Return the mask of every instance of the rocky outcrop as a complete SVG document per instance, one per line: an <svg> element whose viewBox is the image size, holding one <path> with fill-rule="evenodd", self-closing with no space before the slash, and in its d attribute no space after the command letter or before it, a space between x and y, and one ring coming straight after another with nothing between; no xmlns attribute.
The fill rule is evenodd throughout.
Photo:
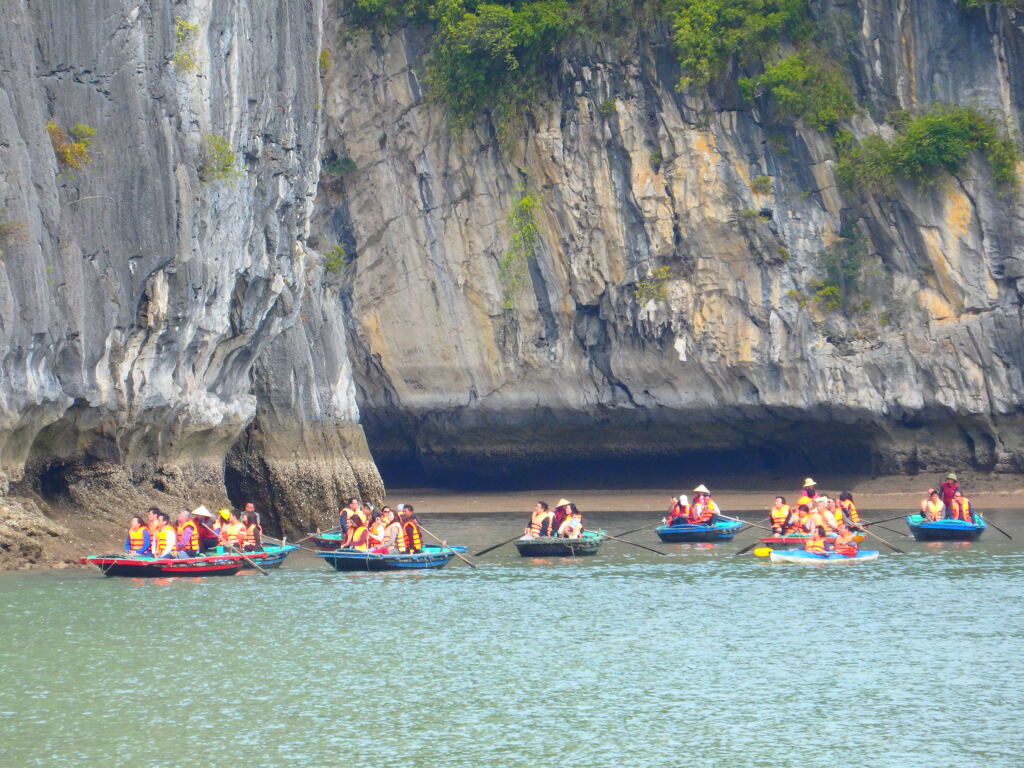
<svg viewBox="0 0 1024 768"><path fill-rule="evenodd" d="M484 118L460 135L451 133L439 108L425 100L421 71L422 31L409 27L387 36L351 35L327 80L325 143L357 167L319 195L317 223L356 255L346 272L351 342L364 424L378 460L415 460L435 477L522 470L551 461L718 457L744 467L791 460L803 467L912 471L962 462L981 469L1022 470L1022 205L999 195L981 158L965 173L920 190L906 183L884 200L840 192L834 176L835 154L826 136L800 123L774 125L726 88L706 98L674 90L679 74L664 30L638 41L631 53L599 43L580 44L565 57L551 84L551 99L534 109L518 139L501 148ZM933 100L992 107L1014 128L1022 112L1019 13L1003 7L968 13L950 1L813 3L818 23L841 40L862 109L851 125L860 137L878 129L889 109L920 107ZM507 215L524 189L536 199L539 242L513 310L504 310L498 262L511 241ZM858 247L859 308L841 313L814 299L809 282L824 278L823 250Z"/></svg>
<svg viewBox="0 0 1024 768"><path fill-rule="evenodd" d="M319 254L304 247L318 178L321 2L305 0L258 3L235 0L141 3L123 0L88 3L16 0L5 8L0 39L0 220L10 225L0 231L0 491L34 491L119 515L150 501L224 503L242 489L263 501L292 505L270 514L284 516L307 505L277 491L282 462L308 466L303 482L313 504L351 492L380 493L380 484L360 431L343 344L333 339L337 319L320 297ZM247 428L256 423L286 425L270 443L247 442L249 463L279 468L232 476L236 485L225 489L225 457ZM77 123L92 129L91 161L76 168L60 159L59 144L76 138ZM290 355L286 347L326 338L326 349ZM306 398L315 388L330 396Z"/></svg>

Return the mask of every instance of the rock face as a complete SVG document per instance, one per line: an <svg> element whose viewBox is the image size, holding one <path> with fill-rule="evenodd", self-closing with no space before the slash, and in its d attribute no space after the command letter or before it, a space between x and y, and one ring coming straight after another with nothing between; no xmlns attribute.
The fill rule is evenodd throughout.
<svg viewBox="0 0 1024 768"><path fill-rule="evenodd" d="M319 255L303 246L318 180L321 6L318 0L172 2L17 0L6 4L0 36L0 305L0 492L29 492L121 516L152 500L221 503L244 492L260 504L289 503L270 517L306 507L277 487L286 471L289 489L301 484L326 514L346 492L380 495L382 488L360 429L343 334L337 333L339 300L323 292ZM86 134L78 123L92 129L91 161L77 168L60 158L59 146ZM225 489L225 455L239 457L227 474L233 485ZM321 350L296 351L311 340L323 343Z"/></svg>
<svg viewBox="0 0 1024 768"><path fill-rule="evenodd" d="M967 172L921 189L905 183L887 199L857 198L836 186L834 150L826 136L802 124L773 124L725 87L702 99L674 90L679 74L664 32L642 40L629 53L597 42L579 46L563 59L547 102L534 109L519 137L501 148L484 118L461 135L452 135L439 108L424 100L421 70L422 32L410 27L387 36L350 36L327 78L325 143L337 157L350 157L357 169L320 188L316 223L357 257L346 269L350 341L365 428L378 461L415 460L437 480L461 474L517 472L555 460L601 461L693 456L766 466L791 461L799 466L912 472L958 464L1010 472L1023 470L1022 399L1024 253L1021 204L998 194L985 161L975 157ZM1004 7L967 12L949 0L885 3L812 3L817 22L843 40L861 112L852 123L858 137L878 130L887 111L939 101L990 107L1017 129L1023 96L1020 14ZM507 216L524 191L538 201L536 254L510 310L504 309L499 263L511 239ZM859 307L838 311L815 299L811 283L824 277L823 254L856 250ZM341 33L332 19L327 38Z"/></svg>

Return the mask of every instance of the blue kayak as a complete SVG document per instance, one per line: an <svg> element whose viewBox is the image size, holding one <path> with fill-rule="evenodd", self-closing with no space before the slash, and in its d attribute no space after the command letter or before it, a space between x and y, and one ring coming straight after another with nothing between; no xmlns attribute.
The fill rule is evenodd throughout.
<svg viewBox="0 0 1024 768"><path fill-rule="evenodd" d="M879 551L858 551L857 555L852 557L830 552L823 554L814 553L804 550L787 550L783 551L775 550L770 553L770 559L772 563L792 563L814 565L839 564L849 564L872 561L878 559Z"/></svg>
<svg viewBox="0 0 1024 768"><path fill-rule="evenodd" d="M920 514L907 515L906 521L911 533L917 541L972 541L980 537L987 527L983 518L976 514L972 513L973 523L952 519L943 519L935 521L925 521Z"/></svg>
<svg viewBox="0 0 1024 768"><path fill-rule="evenodd" d="M712 526L701 524L687 523L669 526L664 525L656 528L655 532L663 542L675 543L682 542L710 542L731 540L745 523L741 521L719 520Z"/></svg>

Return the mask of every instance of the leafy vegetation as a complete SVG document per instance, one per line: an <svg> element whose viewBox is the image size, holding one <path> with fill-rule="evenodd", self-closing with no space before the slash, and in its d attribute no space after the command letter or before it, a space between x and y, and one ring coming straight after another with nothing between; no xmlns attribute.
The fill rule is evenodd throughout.
<svg viewBox="0 0 1024 768"><path fill-rule="evenodd" d="M865 287L864 269L868 250L858 237L842 237L819 253L819 262L824 271L824 279L811 281L806 285L810 291L810 299L818 303L823 309L831 311L841 311L848 315L867 311L871 305L870 300L864 297Z"/></svg>
<svg viewBox="0 0 1024 768"><path fill-rule="evenodd" d="M340 157L332 156L329 159L325 158L322 164L322 172L330 178L337 178L357 171L357 165L350 157L344 156Z"/></svg>
<svg viewBox="0 0 1024 768"><path fill-rule="evenodd" d="M0 256L4 256L4 249L14 244L28 241L28 228L24 221L8 219L6 210L0 214Z"/></svg>
<svg viewBox="0 0 1024 768"><path fill-rule="evenodd" d="M634 288L634 296L639 306L643 307L651 301L663 301L667 299L667 282L670 276L670 268L666 266L661 266L654 269L649 277L638 282Z"/></svg>
<svg viewBox="0 0 1024 768"><path fill-rule="evenodd" d="M771 177L762 175L755 177L751 184L751 191L760 195L766 195L772 193L772 182Z"/></svg>
<svg viewBox="0 0 1024 768"><path fill-rule="evenodd" d="M846 133L837 134L837 145L841 158L836 168L837 178L845 185L875 192L888 191L899 177L922 185L945 173L953 174L961 170L973 152L979 151L988 159L995 181L1006 190L1016 190L1019 183L1016 166L1020 159L1020 152L1012 138L1001 130L993 118L974 108L936 105L927 112L915 117L897 115L898 134L890 140L878 135L868 136L858 144Z"/></svg>
<svg viewBox="0 0 1024 768"><path fill-rule="evenodd" d="M47 122L46 128L54 150L60 163L70 168L79 169L84 165L92 162L90 147L96 132L95 129L84 123L75 123L67 133L54 122Z"/></svg>
<svg viewBox="0 0 1024 768"><path fill-rule="evenodd" d="M499 282L502 287L502 308L508 310L515 309L516 299L525 282L529 260L536 258L536 248L539 235L534 213L538 203L536 199L520 187L518 191L519 196L508 215L507 221L511 234L509 247L499 261Z"/></svg>
<svg viewBox="0 0 1024 768"><path fill-rule="evenodd" d="M755 78L739 78L740 92L748 99L764 96L768 97L781 116L794 119L801 118L814 128L820 130L834 128L839 121L851 117L857 107L845 78L840 70L827 62L820 55L807 53L786 57L767 66L763 74Z"/></svg>
<svg viewBox="0 0 1024 768"><path fill-rule="evenodd" d="M235 178L241 175L241 171L236 168L236 158L227 139L219 134L209 134L203 138L202 160L199 170L200 179L205 182L215 181Z"/></svg>
<svg viewBox="0 0 1024 768"><path fill-rule="evenodd" d="M330 69L332 61L332 57L330 49L324 47L320 52L318 59L319 68L321 73L326 73Z"/></svg>
<svg viewBox="0 0 1024 768"><path fill-rule="evenodd" d="M190 72L198 69L199 63L193 45L194 36L198 29L198 25L187 21L182 17L178 17L175 21L175 49L171 59L175 68L178 72Z"/></svg>
<svg viewBox="0 0 1024 768"><path fill-rule="evenodd" d="M807 33L807 25L804 0L665 0L673 26L673 39L684 75L680 83L681 88L689 85L702 86L721 73L734 55L739 55L742 62L749 62L764 52L787 32L792 36L799 37Z"/></svg>
<svg viewBox="0 0 1024 768"><path fill-rule="evenodd" d="M616 98L610 98L603 101L598 105L598 113L603 117L609 117L617 113Z"/></svg>
<svg viewBox="0 0 1024 768"><path fill-rule="evenodd" d="M328 272L335 273L339 272L345 265L349 261L349 257L343 245L338 243L324 254L324 267Z"/></svg>

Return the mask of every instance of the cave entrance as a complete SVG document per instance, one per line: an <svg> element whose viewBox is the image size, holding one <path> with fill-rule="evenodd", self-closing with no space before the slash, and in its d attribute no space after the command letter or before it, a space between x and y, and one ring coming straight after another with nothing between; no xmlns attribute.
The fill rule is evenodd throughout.
<svg viewBox="0 0 1024 768"><path fill-rule="evenodd" d="M67 475L72 465L62 462L52 462L36 476L40 495L49 500L55 500L68 498L70 490Z"/></svg>

